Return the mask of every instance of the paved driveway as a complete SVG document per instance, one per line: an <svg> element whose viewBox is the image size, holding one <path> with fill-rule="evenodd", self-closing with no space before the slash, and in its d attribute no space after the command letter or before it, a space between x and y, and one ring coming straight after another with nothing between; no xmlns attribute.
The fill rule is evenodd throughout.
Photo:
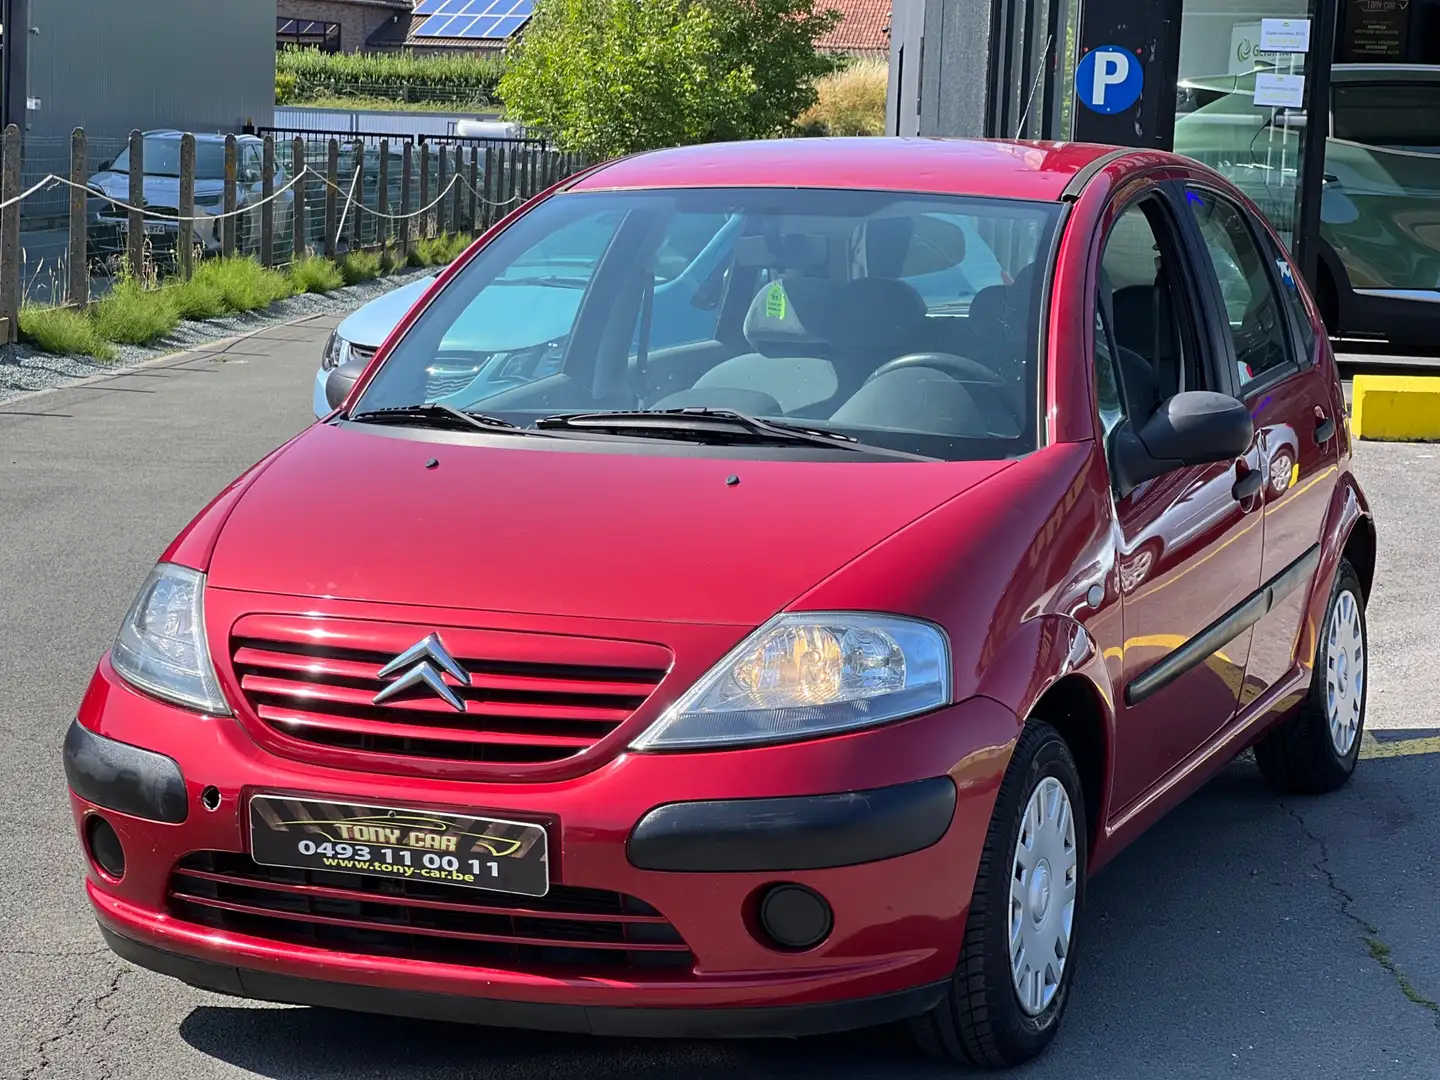
<svg viewBox="0 0 1440 1080"><path fill-rule="evenodd" d="M142 577L177 529L231 477L306 423L313 364L332 320L315 320L164 362L134 374L0 405L0 763L0 1077L236 1078L440 1077L734 1080L775 1077L920 1077L945 1075L887 1032L788 1042L673 1044L608 1041L406 1022L231 1001L128 967L103 948L81 894L81 859L69 819L58 747L85 682ZM1334 798L1278 800L1262 787L1252 764L1240 760L1109 867L1092 885L1080 977L1066 1029L1049 1055L1020 1075L1071 1079L1440 1077L1440 756L1409 740L1440 735L1440 631L1435 580L1440 447L1365 445L1359 457L1381 528L1381 563L1372 614L1371 722L1379 738L1351 788Z"/></svg>

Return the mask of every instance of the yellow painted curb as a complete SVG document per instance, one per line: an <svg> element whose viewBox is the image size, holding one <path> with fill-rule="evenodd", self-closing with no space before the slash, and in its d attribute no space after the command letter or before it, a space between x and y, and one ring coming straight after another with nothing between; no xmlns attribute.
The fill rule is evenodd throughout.
<svg viewBox="0 0 1440 1080"><path fill-rule="evenodd" d="M1381 742L1367 731L1362 737L1362 745L1359 757L1366 760L1440 754L1440 737L1426 737Z"/></svg>
<svg viewBox="0 0 1440 1080"><path fill-rule="evenodd" d="M1359 374L1353 379L1352 429L1354 436L1361 439L1393 441L1440 440L1440 377Z"/></svg>

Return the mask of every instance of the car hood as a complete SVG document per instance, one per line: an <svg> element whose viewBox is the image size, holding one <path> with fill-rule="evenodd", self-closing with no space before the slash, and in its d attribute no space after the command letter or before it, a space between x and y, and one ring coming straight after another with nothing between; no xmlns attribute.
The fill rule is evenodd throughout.
<svg viewBox="0 0 1440 1080"><path fill-rule="evenodd" d="M361 307L341 322L336 331L339 336L353 344L370 349L378 349L393 329L435 281L437 275L428 275L384 294Z"/></svg>
<svg viewBox="0 0 1440 1080"><path fill-rule="evenodd" d="M471 353L488 353L527 348L567 334L573 323L582 293L537 286L516 285L501 289L494 288L483 291L468 305L443 337L441 350ZM336 332L348 342L376 350L436 279L433 275L390 291L356 311L339 325Z"/></svg>
<svg viewBox="0 0 1440 1080"><path fill-rule="evenodd" d="M208 567L213 587L297 596L563 616L756 625L864 552L937 506L1009 466L1007 462L918 463L863 461L728 460L645 452L543 449L524 436L415 438L413 429L364 430L346 425L317 425L291 443L249 486L223 527Z"/></svg>
<svg viewBox="0 0 1440 1080"><path fill-rule="evenodd" d="M147 175L143 179L143 192L147 204L169 206L179 206L179 178ZM129 174L106 172L90 177L89 186L98 189L115 198L124 199L128 197L129 187ZM224 189L224 180L197 179L195 183L195 194L197 198L222 194Z"/></svg>

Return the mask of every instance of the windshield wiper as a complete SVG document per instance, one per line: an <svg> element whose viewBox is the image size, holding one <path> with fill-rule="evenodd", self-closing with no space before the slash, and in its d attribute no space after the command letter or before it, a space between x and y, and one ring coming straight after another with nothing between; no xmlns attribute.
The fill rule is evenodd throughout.
<svg viewBox="0 0 1440 1080"><path fill-rule="evenodd" d="M380 408L351 413L347 418L352 421L381 424L407 424L422 423L432 426L446 426L486 431L499 430L522 432L522 428L500 418L463 410L440 403L422 403L411 405Z"/></svg>
<svg viewBox="0 0 1440 1080"><path fill-rule="evenodd" d="M689 438L720 445L751 444L802 444L919 460L934 460L924 456L867 444L847 435L780 421L765 420L735 410L708 408L679 408L679 409L600 412L554 415L537 420L534 427L610 432L640 437Z"/></svg>
<svg viewBox="0 0 1440 1080"><path fill-rule="evenodd" d="M531 277L495 278L490 284L500 286L511 286L534 285L584 289L589 285L589 279L556 275L539 275Z"/></svg>

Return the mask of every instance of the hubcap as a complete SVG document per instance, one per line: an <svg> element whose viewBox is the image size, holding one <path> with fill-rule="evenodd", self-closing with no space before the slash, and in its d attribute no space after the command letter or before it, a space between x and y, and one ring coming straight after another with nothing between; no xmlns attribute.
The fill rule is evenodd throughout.
<svg viewBox="0 0 1440 1080"><path fill-rule="evenodd" d="M1068 793L1058 779L1046 776L1034 789L1026 806L1012 860L1009 931L1009 952L1013 981L1019 1004L1028 1015L1037 1016L1048 1007L1058 990L1070 949L1077 888L1078 861L1074 817Z"/></svg>
<svg viewBox="0 0 1440 1080"><path fill-rule="evenodd" d="M1345 590L1338 597L1331 617L1326 640L1326 683L1327 717L1334 750L1343 758L1353 749L1362 719L1362 708L1364 697L1365 643L1359 603L1351 591Z"/></svg>

